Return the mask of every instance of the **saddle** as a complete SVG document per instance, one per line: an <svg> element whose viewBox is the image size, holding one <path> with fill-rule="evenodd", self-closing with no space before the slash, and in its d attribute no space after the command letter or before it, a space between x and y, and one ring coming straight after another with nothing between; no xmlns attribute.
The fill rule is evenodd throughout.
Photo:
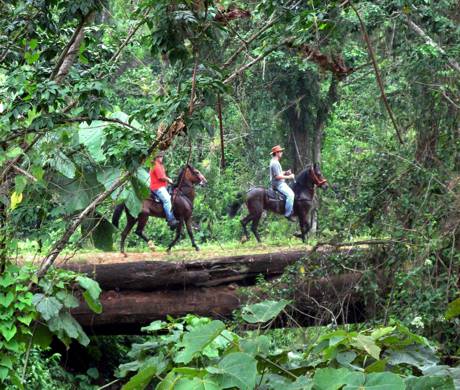
<svg viewBox="0 0 460 390"><path fill-rule="evenodd" d="M280 202L285 202L286 200L286 196L282 193L276 189L272 188L274 187L269 187L266 192L267 196L269 201Z"/></svg>

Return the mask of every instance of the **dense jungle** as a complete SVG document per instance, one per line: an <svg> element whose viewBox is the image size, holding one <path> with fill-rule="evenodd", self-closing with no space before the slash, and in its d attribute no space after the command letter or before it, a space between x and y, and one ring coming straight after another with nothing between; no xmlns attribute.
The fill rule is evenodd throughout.
<svg viewBox="0 0 460 390"><path fill-rule="evenodd" d="M207 390L230 389L397 390L460 389L460 6L457 0L246 0L0 0L0 389L150 389ZM251 191L259 191L265 208L284 207L284 200L268 201L272 152L277 145L284 149L279 161L296 193L293 222L269 210L251 209ZM151 199L149 174L160 156L173 186L172 207L178 226L147 214L163 207ZM249 214L245 202L258 218L243 220ZM132 230L120 237L132 219Z"/></svg>

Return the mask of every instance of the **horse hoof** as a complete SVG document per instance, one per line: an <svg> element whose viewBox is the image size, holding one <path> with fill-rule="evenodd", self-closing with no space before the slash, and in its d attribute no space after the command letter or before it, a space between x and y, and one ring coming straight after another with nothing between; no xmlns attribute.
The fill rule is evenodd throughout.
<svg viewBox="0 0 460 390"><path fill-rule="evenodd" d="M200 249L197 245L195 248L195 249L197 252L201 250Z"/></svg>
<svg viewBox="0 0 460 390"><path fill-rule="evenodd" d="M147 244L149 248L153 253L156 249L155 245L153 241L149 240Z"/></svg>
<svg viewBox="0 0 460 390"><path fill-rule="evenodd" d="M127 253L123 252L122 253L123 257L126 257L124 258L128 257Z"/></svg>
<svg viewBox="0 0 460 390"><path fill-rule="evenodd" d="M243 245L245 243L250 239L246 236L243 236L240 241Z"/></svg>

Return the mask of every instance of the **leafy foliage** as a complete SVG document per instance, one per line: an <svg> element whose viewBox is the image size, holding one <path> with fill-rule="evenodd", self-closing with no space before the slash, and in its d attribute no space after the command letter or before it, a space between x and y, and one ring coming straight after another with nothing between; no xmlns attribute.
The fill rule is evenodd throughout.
<svg viewBox="0 0 460 390"><path fill-rule="evenodd" d="M157 389L179 389L183 388L212 389L236 388L241 389L276 389L282 387L289 389L311 389L318 390L367 388L372 389L429 389L433 386L443 386L447 389L454 389L454 370L445 376L435 374L442 367L434 349L426 339L411 332L401 324L388 327L380 327L361 332L341 330L327 331L311 344L307 345L292 344L283 350L276 346L276 341L270 334L250 333L237 335L224 327L221 322L189 315L178 320L155 321L143 330L153 334L142 344L134 344L128 356L136 359L120 366L119 375L123 377L132 371L137 372L123 388L144 388L150 383L156 384ZM244 312L256 312L261 307L273 306L273 302L269 301L242 308Z"/></svg>

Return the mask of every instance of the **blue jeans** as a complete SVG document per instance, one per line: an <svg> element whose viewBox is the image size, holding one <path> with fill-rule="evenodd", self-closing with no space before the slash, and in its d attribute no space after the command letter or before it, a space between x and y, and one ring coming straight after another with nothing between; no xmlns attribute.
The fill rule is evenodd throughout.
<svg viewBox="0 0 460 390"><path fill-rule="evenodd" d="M152 191L161 201L163 205L163 208L165 212L167 220L170 221L174 219L175 218L172 212L172 208L171 197L169 193L168 192L166 187L162 187L154 191Z"/></svg>
<svg viewBox="0 0 460 390"><path fill-rule="evenodd" d="M276 188L279 192L283 193L286 197L285 212L285 216L290 216L293 212L294 196L295 196L293 191L284 181L276 186Z"/></svg>

